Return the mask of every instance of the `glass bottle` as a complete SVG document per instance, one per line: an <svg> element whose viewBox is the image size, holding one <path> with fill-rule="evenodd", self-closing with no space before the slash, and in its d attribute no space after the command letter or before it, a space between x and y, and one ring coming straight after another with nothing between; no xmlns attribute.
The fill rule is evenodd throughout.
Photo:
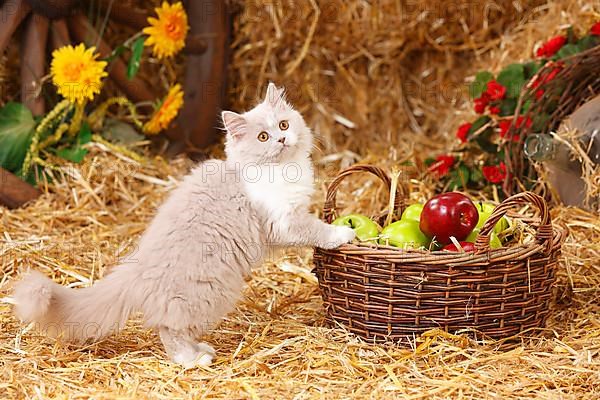
<svg viewBox="0 0 600 400"><path fill-rule="evenodd" d="M547 134L532 134L527 137L524 147L525 155L534 161L543 163L548 172L548 180L564 204L579 207L598 212L600 203L598 198L586 199L588 189L583 174L582 164L578 157L572 151L569 146ZM600 96L585 104L573 113L565 123L571 129L575 128L580 134L578 139L581 148L587 151L587 155L594 165L600 164Z"/></svg>
<svg viewBox="0 0 600 400"><path fill-rule="evenodd" d="M549 182L564 204L581 207L584 205L586 190L586 186L585 182L582 178L582 172L581 163L576 160L571 159L570 152L566 145L560 143L547 134L532 134L527 137L525 143L524 152L529 159L536 162L542 162L547 169Z"/></svg>

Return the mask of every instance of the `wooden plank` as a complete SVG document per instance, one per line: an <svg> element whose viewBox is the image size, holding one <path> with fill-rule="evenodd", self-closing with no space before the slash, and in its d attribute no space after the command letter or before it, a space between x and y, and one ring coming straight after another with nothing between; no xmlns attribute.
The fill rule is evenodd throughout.
<svg viewBox="0 0 600 400"><path fill-rule="evenodd" d="M41 81L45 73L46 59L46 46L49 29L49 20L43 16L32 14L28 18L21 45L21 100L31 111L34 116L39 116L45 114L45 103L44 98L41 93Z"/></svg>
<svg viewBox="0 0 600 400"><path fill-rule="evenodd" d="M16 208L21 206L30 201L35 199L41 195L41 191L18 178L18 177L6 170L0 167L0 204L7 206L9 208Z"/></svg>
<svg viewBox="0 0 600 400"><path fill-rule="evenodd" d="M3 53L13 34L19 25L31 10L31 8L25 0L17 0L15 1L6 1L3 3L0 2L0 54Z"/></svg>
<svg viewBox="0 0 600 400"><path fill-rule="evenodd" d="M186 45L187 62L183 86L185 94L184 106L179 115L173 127L167 132L167 136L172 140L170 153L176 153L180 151L196 152L200 153L218 139L220 122L219 117L225 101L227 72L227 64L229 49L231 17L226 2L219 0L197 1L189 0L184 2L187 11L190 28Z"/></svg>

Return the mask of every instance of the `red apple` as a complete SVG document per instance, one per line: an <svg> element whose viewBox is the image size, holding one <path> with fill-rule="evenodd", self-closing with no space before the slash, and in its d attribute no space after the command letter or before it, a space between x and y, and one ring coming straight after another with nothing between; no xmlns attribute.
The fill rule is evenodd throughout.
<svg viewBox="0 0 600 400"><path fill-rule="evenodd" d="M464 252L473 252L475 251L475 247L474 243L462 241L460 242L459 242ZM455 252L459 252L460 251L457 246L453 243L446 245L442 250Z"/></svg>
<svg viewBox="0 0 600 400"><path fill-rule="evenodd" d="M457 192L451 192L438 195L430 199L425 205L421 214L420 221L420 230L426 235L445 245L451 242L450 237L453 236L459 241L464 240L478 223L479 214L475 205L467 196Z"/></svg>

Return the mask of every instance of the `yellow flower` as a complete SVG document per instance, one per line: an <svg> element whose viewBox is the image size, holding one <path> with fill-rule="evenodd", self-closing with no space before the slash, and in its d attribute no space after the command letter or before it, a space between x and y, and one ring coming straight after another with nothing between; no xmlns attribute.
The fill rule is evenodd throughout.
<svg viewBox="0 0 600 400"><path fill-rule="evenodd" d="M171 57L181 50L185 44L185 39L189 28L186 13L181 2L174 3L173 6L164 1L161 7L155 9L158 18L149 17L147 22L151 25L143 29L143 33L149 35L145 41L145 46L153 46L153 54L159 58Z"/></svg>
<svg viewBox="0 0 600 400"><path fill-rule="evenodd" d="M57 88L58 93L71 102L81 104L86 100L92 100L96 94L100 92L102 84L101 79L107 76L105 69L107 62L97 60L98 54L95 54L95 47L85 48L84 44L80 44L75 47L70 45L64 46L56 50L52 53L51 72L52 81Z"/></svg>
<svg viewBox="0 0 600 400"><path fill-rule="evenodd" d="M183 104L183 92L180 85L176 83L169 91L167 95L156 111L154 113L149 121L144 125L143 129L146 134L156 134L167 128L170 123L177 115Z"/></svg>

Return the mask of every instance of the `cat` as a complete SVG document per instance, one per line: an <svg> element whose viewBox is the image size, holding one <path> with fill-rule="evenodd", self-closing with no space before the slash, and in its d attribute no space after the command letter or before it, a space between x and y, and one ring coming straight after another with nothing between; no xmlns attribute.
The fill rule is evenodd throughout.
<svg viewBox="0 0 600 400"><path fill-rule="evenodd" d="M193 169L162 205L140 240L137 251L130 258L136 260L121 264L92 286L80 289L71 289L57 284L39 272L31 271L16 285L14 290L15 314L26 323L33 322L47 334L80 343L100 339L122 328L132 312L142 311L146 326L157 330L169 359L188 368L197 365L210 365L216 352L209 344L199 341L200 337L211 330L225 315L233 310L252 268L260 265L271 248L282 246L317 246L323 248L335 248L354 239L355 233L351 228L326 224L309 212L308 208L313 189L313 173L311 159L312 133L301 116L285 99L284 90L269 83L264 101L244 114L223 110L222 117L226 135L226 160L208 160Z"/></svg>

